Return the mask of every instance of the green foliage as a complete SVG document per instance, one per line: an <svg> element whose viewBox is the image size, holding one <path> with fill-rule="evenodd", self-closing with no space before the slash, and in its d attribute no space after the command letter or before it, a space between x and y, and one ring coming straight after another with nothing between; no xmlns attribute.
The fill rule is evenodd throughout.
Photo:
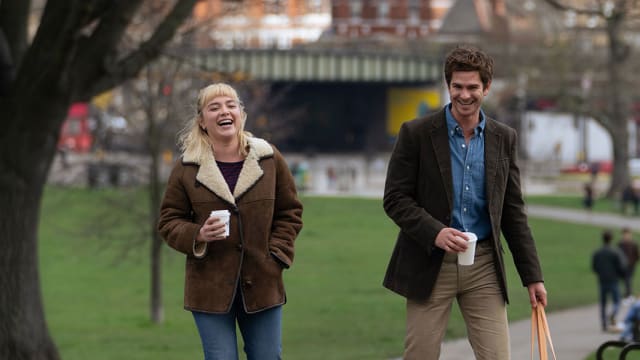
<svg viewBox="0 0 640 360"><path fill-rule="evenodd" d="M202 356L197 331L190 314L182 309L183 256L167 248L163 254L163 296L165 308L165 323L154 326L149 320L149 246L140 246L138 237L150 226L132 213L146 211L144 191L79 190L46 188L41 215L40 240L40 262L44 297L48 324L64 359L196 359ZM293 267L284 273L289 303L284 307L283 336L284 359L385 359L400 356L403 346L405 312L403 299L382 287L384 272L397 235L397 228L384 214L380 200L368 199L304 197L304 228L296 244L296 257ZM544 220L531 219L531 224L536 238L550 296L549 312L596 302L596 281L589 268L590 253L600 245L599 228ZM510 255L506 254L511 302L508 310L511 321L530 316L527 294L514 270ZM464 325L458 311L454 309L447 334L449 338L464 336ZM112 219L103 224L101 218Z"/></svg>

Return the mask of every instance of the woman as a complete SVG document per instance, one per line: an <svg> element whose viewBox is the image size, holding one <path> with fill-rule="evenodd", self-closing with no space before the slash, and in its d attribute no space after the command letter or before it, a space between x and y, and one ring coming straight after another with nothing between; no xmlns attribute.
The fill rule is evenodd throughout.
<svg viewBox="0 0 640 360"><path fill-rule="evenodd" d="M196 114L182 132L179 140L183 159L176 164L170 176L162 204L158 228L168 245L186 255L184 307L193 314L201 339L206 359L237 359L236 321L242 334L248 359L279 359L281 351L281 307L286 301L281 270L291 265L294 253L294 241L302 227L302 205L297 196L293 178L283 157L278 150L264 140L253 137L243 130L246 118L246 114L235 90L230 85L218 83L205 87L198 95ZM216 217L209 216L213 210L227 210L231 212L229 236L225 236L225 225Z"/></svg>

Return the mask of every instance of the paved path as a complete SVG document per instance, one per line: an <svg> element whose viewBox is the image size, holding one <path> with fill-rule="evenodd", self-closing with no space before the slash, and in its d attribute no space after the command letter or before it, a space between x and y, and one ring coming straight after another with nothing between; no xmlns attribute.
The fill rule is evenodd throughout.
<svg viewBox="0 0 640 360"><path fill-rule="evenodd" d="M589 224L606 227L609 227L613 230L618 230L625 226L630 228L635 231L640 231L640 217L634 216L627 216L605 213L590 212L583 210L574 210L554 207L534 205L529 205L527 208L528 214L532 217L555 219L562 221L567 221L571 222Z"/></svg>
<svg viewBox="0 0 640 360"><path fill-rule="evenodd" d="M597 305L591 305L547 314L549 325L558 360L584 360L587 356L595 351L599 345L605 341L617 339L618 334L600 332L600 328ZM510 340L513 360L530 359L530 337L531 323L529 319L510 323ZM443 342L440 360L469 360L474 358L471 348L466 338ZM620 318L626 311L626 307L621 307Z"/></svg>

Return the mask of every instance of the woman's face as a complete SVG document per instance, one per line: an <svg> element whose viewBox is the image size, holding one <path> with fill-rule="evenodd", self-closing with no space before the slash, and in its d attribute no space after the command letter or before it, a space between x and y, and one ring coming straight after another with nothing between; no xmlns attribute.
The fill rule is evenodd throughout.
<svg viewBox="0 0 640 360"><path fill-rule="evenodd" d="M227 141L234 139L237 135L241 128L242 122L242 113L240 105L234 98L227 96L218 96L211 99L205 104L201 110L200 122L200 126L205 128L208 135L212 140Z"/></svg>

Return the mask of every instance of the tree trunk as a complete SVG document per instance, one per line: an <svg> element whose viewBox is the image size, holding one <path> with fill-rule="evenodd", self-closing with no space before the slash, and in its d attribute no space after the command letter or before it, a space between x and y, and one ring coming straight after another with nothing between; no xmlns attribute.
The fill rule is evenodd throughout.
<svg viewBox="0 0 640 360"><path fill-rule="evenodd" d="M628 166L629 154L628 110L621 96L620 85L620 68L627 58L625 47L621 39L620 27L622 24L622 18L615 16L607 19L607 31L609 43L609 59L607 66L610 87L608 105L609 124L608 129L612 136L613 156L613 172L609 188L607 194L607 198L615 198L619 196L629 181L629 168Z"/></svg>
<svg viewBox="0 0 640 360"><path fill-rule="evenodd" d="M149 178L150 212L151 248L151 304L151 321L154 323L162 323L164 319L164 314L162 298L162 275L161 260L163 242L157 230L157 225L159 218L160 196L160 183L158 171L159 167L159 155L157 149L154 149L151 154L151 161Z"/></svg>
<svg viewBox="0 0 640 360"><path fill-rule="evenodd" d="M55 151L60 125L64 119L68 103L60 99L45 98L33 94L26 96L0 97L0 117L3 121L4 130L0 135L0 186L2 193L0 204L0 279L0 359L22 360L31 359L56 360L60 357L49 334L44 314L40 288L37 233L39 224L40 202L50 165Z"/></svg>
<svg viewBox="0 0 640 360"><path fill-rule="evenodd" d="M608 189L607 197L615 199L620 199L621 194L625 186L628 185L630 177L629 166L629 133L626 128L614 130L611 133L616 140L612 141L613 151L613 171L609 191ZM625 120L624 126L627 125Z"/></svg>

